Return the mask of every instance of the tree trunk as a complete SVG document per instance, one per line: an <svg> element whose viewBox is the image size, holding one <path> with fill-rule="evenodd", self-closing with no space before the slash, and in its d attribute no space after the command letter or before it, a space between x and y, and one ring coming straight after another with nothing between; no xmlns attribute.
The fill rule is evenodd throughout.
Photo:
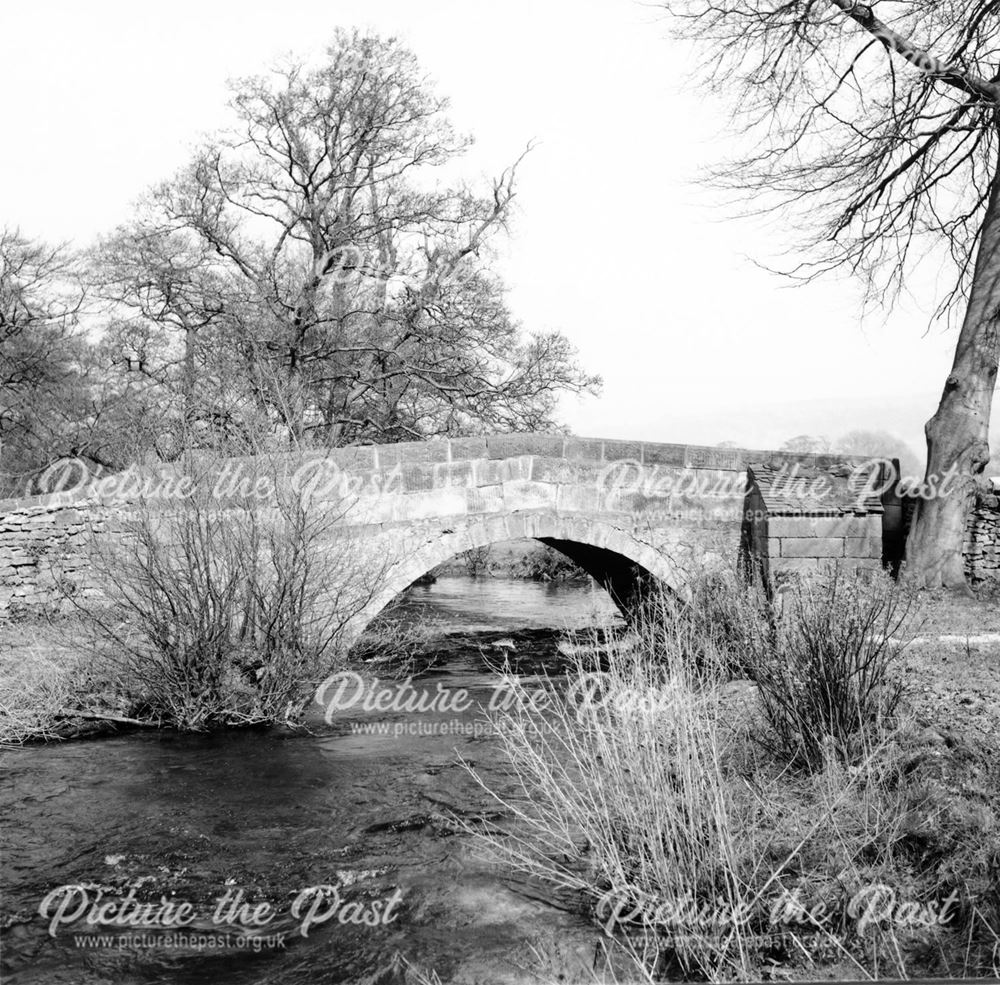
<svg viewBox="0 0 1000 985"><path fill-rule="evenodd" d="M936 413L925 425L928 454L923 495L918 498L906 546L905 581L921 589L941 587L968 590L964 572L963 546L967 521L979 478L989 460L988 429L998 364L998 321L1000 317L1000 175L995 171L984 219L968 304L951 369Z"/></svg>

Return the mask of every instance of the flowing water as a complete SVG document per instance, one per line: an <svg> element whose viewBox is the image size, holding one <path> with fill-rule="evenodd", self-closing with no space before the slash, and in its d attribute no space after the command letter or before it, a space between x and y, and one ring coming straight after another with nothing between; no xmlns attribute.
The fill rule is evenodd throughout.
<svg viewBox="0 0 1000 985"><path fill-rule="evenodd" d="M105 983L301 983L434 981L515 982L581 977L600 943L592 926L486 861L454 819L504 821L462 762L471 764L489 785L509 790L511 779L479 708L489 700L498 678L489 666L499 657L532 658L532 635L511 632L523 627L574 627L605 619L613 612L607 597L587 585L443 578L433 585L411 589L403 616L428 615L466 636L412 684L425 693L467 692L471 707L412 711L365 711L343 687L339 709L326 718L318 705L310 713L308 730L235 731L208 735L145 733L6 751L0 791L3 844L3 966L5 983Z"/></svg>

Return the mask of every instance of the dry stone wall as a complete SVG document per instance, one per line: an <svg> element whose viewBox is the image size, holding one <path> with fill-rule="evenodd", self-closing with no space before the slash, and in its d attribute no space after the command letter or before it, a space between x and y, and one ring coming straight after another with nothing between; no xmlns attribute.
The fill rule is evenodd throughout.
<svg viewBox="0 0 1000 985"><path fill-rule="evenodd" d="M973 585L1000 585L1000 497L993 491L978 493L967 524L964 550L966 573Z"/></svg>

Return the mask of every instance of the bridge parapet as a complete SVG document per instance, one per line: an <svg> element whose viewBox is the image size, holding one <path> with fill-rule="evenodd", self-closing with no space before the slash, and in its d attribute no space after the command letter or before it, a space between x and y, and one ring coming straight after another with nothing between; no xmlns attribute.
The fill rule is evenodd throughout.
<svg viewBox="0 0 1000 985"><path fill-rule="evenodd" d="M405 560L399 577L416 577L459 551L506 539L536 537L597 564L597 553L577 550L574 544L604 552L599 563L608 568L613 554L677 586L695 558L713 557L735 561L741 541L749 467L761 475L785 475L800 470L837 476L846 474L862 460L781 452L535 434L509 434L345 448L275 457L215 460L194 456L190 465L221 510L245 507L254 496L252 479L265 476L303 490L315 505L337 510L339 526L361 532L377 553L398 552ZM0 502L0 610L50 604L61 593L60 580L68 579L86 593L99 590L88 582L87 538L121 536L138 510L147 506L167 512L182 507L186 476L179 465L165 465L98 479L55 494Z"/></svg>

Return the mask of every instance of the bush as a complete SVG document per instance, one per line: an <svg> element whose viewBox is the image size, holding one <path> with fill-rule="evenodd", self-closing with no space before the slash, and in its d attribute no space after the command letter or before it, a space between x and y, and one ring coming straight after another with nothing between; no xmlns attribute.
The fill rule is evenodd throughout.
<svg viewBox="0 0 1000 985"><path fill-rule="evenodd" d="M836 566L820 577L792 581L780 598L781 612L772 635L752 639L750 676L757 682L767 726L761 737L773 752L794 765L819 770L830 750L846 763L865 755L890 728L903 692L903 682L894 669L905 642L898 639L906 624L909 607L890 578L878 572L869 577L848 577Z"/></svg>
<svg viewBox="0 0 1000 985"><path fill-rule="evenodd" d="M310 503L285 480L292 464L283 461L284 472L262 459L255 467L269 482L273 495L223 503L212 492L211 474L187 499L140 505L121 544L95 538L93 559L112 606L78 602L94 631L94 646L114 670L125 693L142 695L141 715L185 730L203 730L214 726L292 721L300 714L315 687L338 658L348 621L370 600L383 572L363 569L348 538L333 529L343 510L338 504Z"/></svg>
<svg viewBox="0 0 1000 985"><path fill-rule="evenodd" d="M541 545L528 551L519 559L512 572L518 577L544 582L588 578L587 574L569 558L560 552L546 545Z"/></svg>
<svg viewBox="0 0 1000 985"><path fill-rule="evenodd" d="M464 565L468 576L475 578L481 575L489 576L491 572L492 558L492 549L488 544L462 552L458 557Z"/></svg>

